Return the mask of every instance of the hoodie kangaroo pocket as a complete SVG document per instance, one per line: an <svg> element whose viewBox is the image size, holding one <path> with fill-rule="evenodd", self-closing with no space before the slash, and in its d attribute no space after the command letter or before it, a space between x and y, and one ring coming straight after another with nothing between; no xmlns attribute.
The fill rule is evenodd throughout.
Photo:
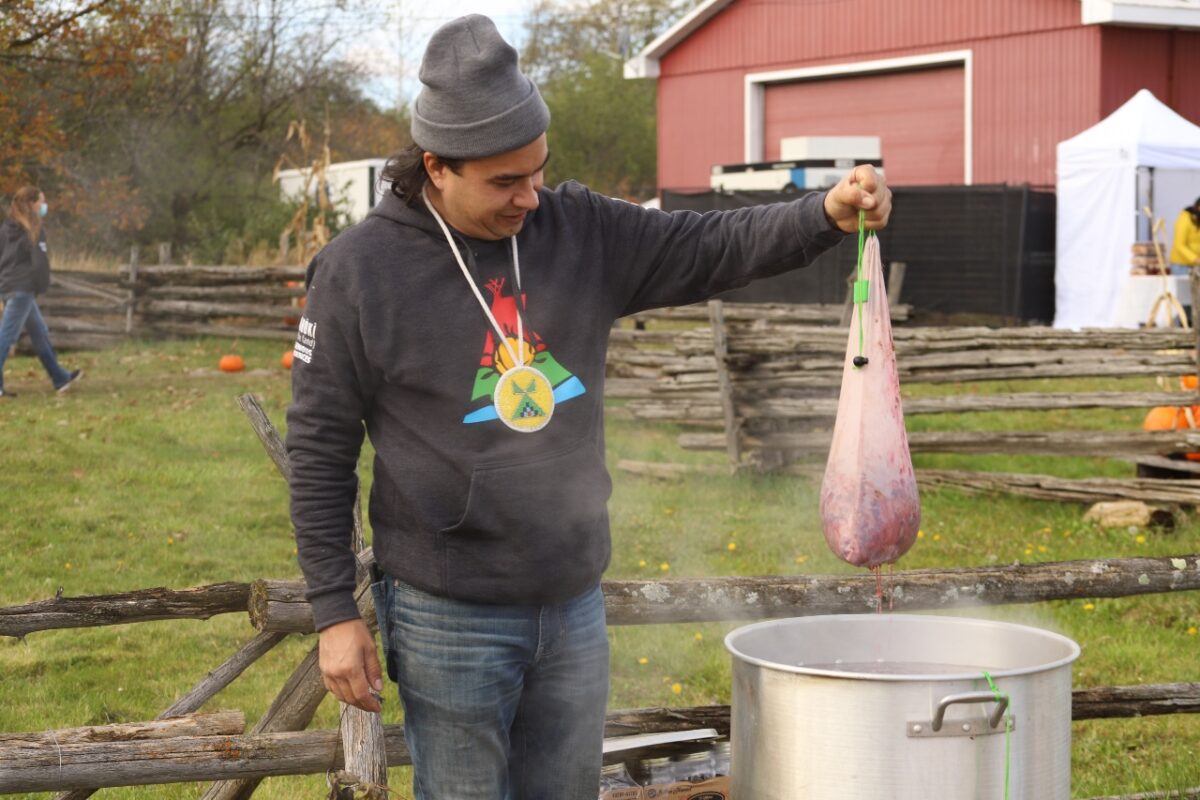
<svg viewBox="0 0 1200 800"><path fill-rule="evenodd" d="M596 584L608 562L610 551L607 504L612 485L601 454L593 440L589 439L568 449L524 461L477 466L472 473L466 508L458 523L438 533L443 559L443 583L446 593L457 598L481 602L520 605L561 601L579 594Z"/></svg>

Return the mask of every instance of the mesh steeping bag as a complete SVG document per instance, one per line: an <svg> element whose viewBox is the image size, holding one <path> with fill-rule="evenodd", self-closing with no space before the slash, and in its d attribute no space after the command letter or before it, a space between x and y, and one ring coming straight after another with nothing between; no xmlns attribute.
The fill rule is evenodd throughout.
<svg viewBox="0 0 1200 800"><path fill-rule="evenodd" d="M884 289L878 239L871 234L862 250L860 278L855 285L855 314L851 325L832 443L821 490L820 511L824 537L835 554L852 565L871 567L893 563L913 545L920 523L919 496L904 425L897 368L887 298Z"/></svg>

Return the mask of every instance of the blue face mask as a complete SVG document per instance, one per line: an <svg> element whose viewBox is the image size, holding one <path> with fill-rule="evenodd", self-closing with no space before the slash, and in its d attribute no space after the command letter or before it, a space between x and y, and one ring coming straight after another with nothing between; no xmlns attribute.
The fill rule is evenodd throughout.
<svg viewBox="0 0 1200 800"><path fill-rule="evenodd" d="M39 216L43 218L47 216L48 212L48 203L43 202L39 205L38 210Z"/></svg>

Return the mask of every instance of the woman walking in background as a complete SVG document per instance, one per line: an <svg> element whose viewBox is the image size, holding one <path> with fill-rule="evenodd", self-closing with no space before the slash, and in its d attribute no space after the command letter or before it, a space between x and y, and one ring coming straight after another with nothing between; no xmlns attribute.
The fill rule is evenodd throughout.
<svg viewBox="0 0 1200 800"><path fill-rule="evenodd" d="M37 187L27 186L16 191L7 216L0 228L0 297L4 302L3 316L0 320L0 398L14 396L3 388L3 367L10 351L24 328L29 334L31 343L57 391L63 393L82 375L82 370L67 371L58 363L45 322L36 303L36 296L44 292L50 285L50 268L45 233L42 222L49 208L43 194Z"/></svg>

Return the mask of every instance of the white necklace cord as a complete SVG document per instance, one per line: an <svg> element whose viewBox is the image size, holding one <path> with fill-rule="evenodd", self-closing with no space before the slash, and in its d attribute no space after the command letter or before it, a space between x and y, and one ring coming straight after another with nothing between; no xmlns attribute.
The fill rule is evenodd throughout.
<svg viewBox="0 0 1200 800"><path fill-rule="evenodd" d="M512 347L495 317L488 306L470 273L455 243L447 225L429 199L423 187L422 199L443 232L463 275L475 296L488 320L512 358L514 367L524 365L524 360ZM523 322L518 300L521 290L517 239L515 235L510 237L513 254L515 280L514 307L517 319L517 345L523 356L526 349L523 336Z"/></svg>

